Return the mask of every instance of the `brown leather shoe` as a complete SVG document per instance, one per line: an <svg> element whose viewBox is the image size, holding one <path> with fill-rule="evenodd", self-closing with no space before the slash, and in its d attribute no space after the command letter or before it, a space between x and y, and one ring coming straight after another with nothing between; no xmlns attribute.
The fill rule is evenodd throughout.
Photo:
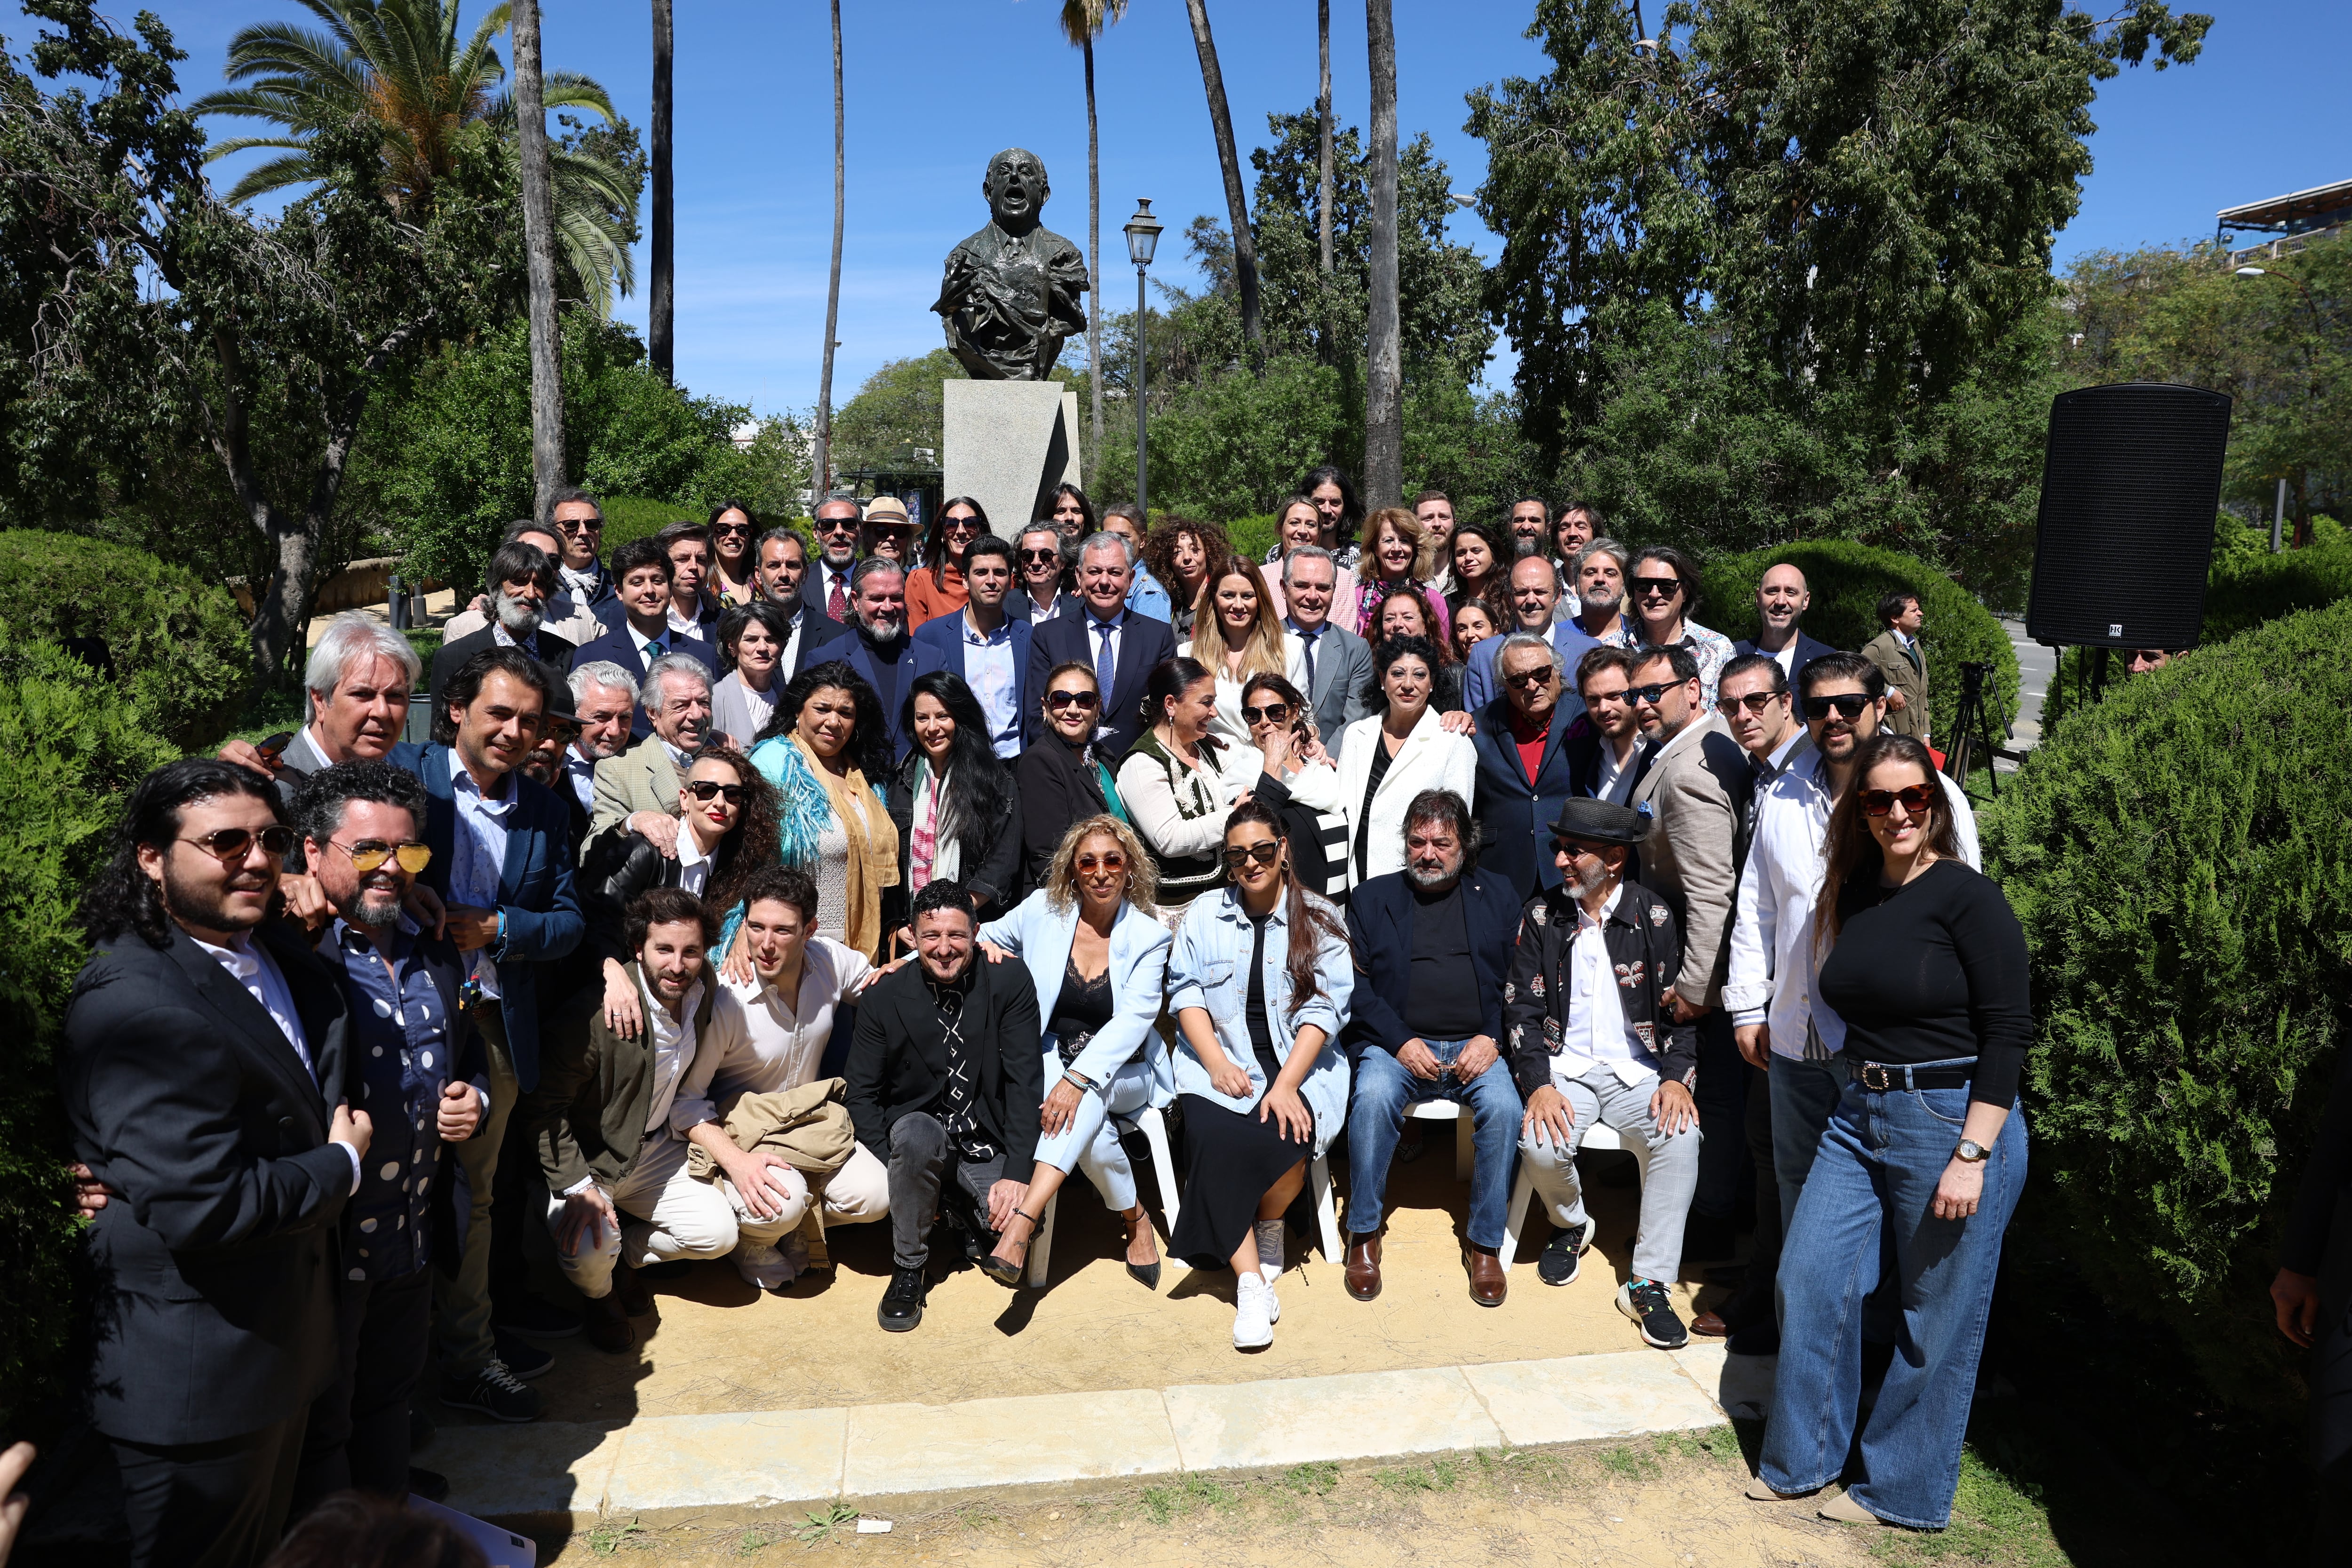
<svg viewBox="0 0 2352 1568"><path fill-rule="evenodd" d="M635 1342L634 1329L629 1321L619 1293L616 1289L601 1298L588 1300L585 1303L583 1329L585 1337L593 1347L608 1353L626 1353L633 1350Z"/></svg>
<svg viewBox="0 0 2352 1568"><path fill-rule="evenodd" d="M1727 1337L1732 1331L1718 1312L1713 1310L1700 1313L1693 1319L1689 1326L1690 1332L1703 1336L1717 1338Z"/></svg>
<svg viewBox="0 0 2352 1568"><path fill-rule="evenodd" d="M1351 1235L1346 1257L1345 1285L1349 1295L1360 1301L1370 1301L1378 1297L1381 1289L1381 1240L1377 1232L1369 1237L1358 1237Z"/></svg>
<svg viewBox="0 0 2352 1568"><path fill-rule="evenodd" d="M654 1310L653 1298L649 1288L632 1267L624 1262L616 1262L614 1269L612 1299L616 1300L626 1315L631 1318L646 1316Z"/></svg>
<svg viewBox="0 0 2352 1568"><path fill-rule="evenodd" d="M1475 1302L1486 1307L1499 1306L1504 1301L1507 1288L1507 1279L1497 1255L1473 1247L1465 1250L1471 1296Z"/></svg>

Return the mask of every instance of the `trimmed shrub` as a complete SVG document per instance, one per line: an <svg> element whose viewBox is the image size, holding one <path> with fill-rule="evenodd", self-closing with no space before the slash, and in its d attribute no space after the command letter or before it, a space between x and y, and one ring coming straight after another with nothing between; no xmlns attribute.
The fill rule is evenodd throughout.
<svg viewBox="0 0 2352 1568"><path fill-rule="evenodd" d="M252 675L247 627L231 595L143 552L77 535L26 530L0 531L0 636L26 644L58 644L69 636L103 638L126 693L182 751L207 750L227 732Z"/></svg>
<svg viewBox="0 0 2352 1568"><path fill-rule="evenodd" d="M1857 650L1885 629L1874 616L1877 599L1898 589L1919 595L1925 617L1922 637L1931 678L1930 720L1939 743L1958 703L1963 661L1990 663L1996 740L2003 721L2015 716L2020 678L2014 649L1998 618L1945 574L1924 560L1843 540L1823 538L1710 560L1702 566L1704 601L1696 618L1737 642L1758 634L1754 593L1764 572L1775 564L1793 564L1806 574L1811 603L1803 621L1803 631L1835 648Z"/></svg>
<svg viewBox="0 0 2352 1568"><path fill-rule="evenodd" d="M2002 883L2032 944L2037 1036L2026 1089L2035 1142L2033 1223L2063 1226L2065 1249L2105 1300L2172 1325L2219 1395L2281 1412L2297 1397L2300 1357L2273 1332L2266 1293L2280 1230L2306 1158L2352 1010L2352 783L2342 719L2352 686L2341 652L2352 632L2352 602L2288 616L2121 685L2043 740L1983 817L1987 870Z"/></svg>
<svg viewBox="0 0 2352 1568"><path fill-rule="evenodd" d="M66 1152L53 1061L65 998L87 946L69 921L81 887L104 860L110 834L131 788L149 771L178 755L142 705L123 699L72 656L45 642L0 639L0 855L10 871L0 885L0 1428L16 1433L33 1412L60 1414L68 1407L66 1352L79 1319L74 1259L77 1231L63 1175Z"/></svg>

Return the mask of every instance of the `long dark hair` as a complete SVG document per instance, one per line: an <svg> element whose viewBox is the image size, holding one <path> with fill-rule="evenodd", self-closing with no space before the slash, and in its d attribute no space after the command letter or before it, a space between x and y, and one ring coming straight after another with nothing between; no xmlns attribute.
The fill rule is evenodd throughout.
<svg viewBox="0 0 2352 1568"><path fill-rule="evenodd" d="M1311 500L1315 490L1326 483L1335 484L1341 493L1342 510L1334 539L1334 547L1342 547L1359 538L1364 520L1363 509L1352 483L1344 472L1336 467L1326 465L1311 469L1300 483L1299 493Z"/></svg>
<svg viewBox="0 0 2352 1568"><path fill-rule="evenodd" d="M948 670L932 670L914 679L902 705L901 731L910 738L914 735L914 706L917 697L930 696L946 709L956 728L950 742L945 789L935 830L938 838L956 840L962 847L963 858L973 870L992 827L1000 829L1012 812L1012 796L1005 770L995 755L985 713L964 679ZM912 782L921 749L912 746L904 771L904 780Z"/></svg>
<svg viewBox="0 0 2352 1568"><path fill-rule="evenodd" d="M742 512L748 524L743 544L743 552L738 561L745 565L747 576L752 575L756 567L758 542L761 531L759 519L749 504L739 500L726 499L718 501L710 508L702 527L709 541L713 575L717 574L720 558L718 543L717 525L720 518L730 510Z"/></svg>
<svg viewBox="0 0 2352 1568"><path fill-rule="evenodd" d="M1317 961L1321 937L1329 935L1349 945L1348 932L1327 902L1309 896L1297 877L1295 864L1286 860L1282 871L1287 939L1286 971L1292 985L1288 1016L1295 1016L1312 997L1322 994ZM1226 818L1224 833L1228 837L1236 827L1252 822L1264 826L1286 847L1288 837L1278 813L1255 799L1234 806Z"/></svg>
<svg viewBox="0 0 2352 1568"><path fill-rule="evenodd" d="M212 798L245 795L266 802L277 822L286 821L276 790L269 782L246 768L214 758L187 757L152 771L137 784L115 828L109 861L83 889L76 921L94 941L112 941L131 931L157 950L170 946L172 926L158 885L139 868L137 850L142 844L168 850L180 833L183 811L190 805Z"/></svg>
<svg viewBox="0 0 2352 1568"><path fill-rule="evenodd" d="M945 535L948 511L959 506L971 507L978 526L976 538L989 536L992 531L985 508L974 497L961 495L948 500L936 509L926 530L921 547L922 558L930 572L935 591L944 591L944 570L948 561Z"/></svg>
<svg viewBox="0 0 2352 1568"><path fill-rule="evenodd" d="M1843 888L1856 875L1872 873L1884 866L1883 853L1864 820L1859 797L1873 769L1886 763L1909 763L1918 768L1935 795L1927 835L1928 850L1937 858L1961 859L1957 826L1930 752L1915 738L1883 731L1859 744L1847 789L1833 809L1826 833L1823 881L1816 898L1813 932L1816 961L1825 958L1842 926L1839 909Z"/></svg>
<svg viewBox="0 0 2352 1568"><path fill-rule="evenodd" d="M723 738L714 735L693 758L679 781L684 785L694 763L710 759L729 765L747 790L736 823L718 846L704 897L714 910L730 910L741 897L744 885L762 868L780 862L780 802L776 790L743 753Z"/></svg>
<svg viewBox="0 0 2352 1568"><path fill-rule="evenodd" d="M1453 543L1466 534L1479 538L1487 545L1492 564L1483 584L1474 592L1476 601L1486 605L1499 626L1509 620L1508 579L1514 561L1512 548L1504 542L1491 525L1478 521L1458 521L1447 546L1447 559L1440 563L1451 571ZM1457 589L1468 596L1472 593L1456 574Z"/></svg>
<svg viewBox="0 0 2352 1568"><path fill-rule="evenodd" d="M1212 672L1205 665L1189 657L1181 656L1160 662L1150 674L1139 710L1141 728L1148 732L1167 718L1166 704L1199 681L1212 679Z"/></svg>
<svg viewBox="0 0 2352 1568"><path fill-rule="evenodd" d="M1058 484L1053 498L1045 510L1043 520L1052 526L1052 514L1065 496L1075 500L1082 513L1083 522L1078 537L1082 541L1099 530L1099 522L1097 509L1082 489L1074 484L1065 481Z"/></svg>
<svg viewBox="0 0 2352 1568"><path fill-rule="evenodd" d="M845 750L850 763L865 773L869 783L887 779L894 751L878 696L872 686L845 660L834 659L805 669L783 689L769 719L755 737L754 747L778 736L789 736L796 730L799 714L812 693L823 688L840 689L852 694L855 711L854 730Z"/></svg>

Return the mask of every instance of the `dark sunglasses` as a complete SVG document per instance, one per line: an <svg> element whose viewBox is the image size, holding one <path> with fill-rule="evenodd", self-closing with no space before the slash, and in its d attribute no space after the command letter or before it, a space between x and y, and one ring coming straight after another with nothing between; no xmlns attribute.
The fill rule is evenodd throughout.
<svg viewBox="0 0 2352 1568"><path fill-rule="evenodd" d="M1556 837L1552 840L1552 845L1556 852L1564 853L1573 856L1581 855L1591 855L1599 858L1602 852L1598 847L1580 841Z"/></svg>
<svg viewBox="0 0 2352 1568"><path fill-rule="evenodd" d="M553 525L557 530L567 534L601 532L603 526L601 520L559 520Z"/></svg>
<svg viewBox="0 0 2352 1568"><path fill-rule="evenodd" d="M1262 721L1278 723L1286 721L1292 710L1287 703L1275 702L1259 707L1244 706L1240 710L1244 722L1253 725Z"/></svg>
<svg viewBox="0 0 2352 1568"><path fill-rule="evenodd" d="M1857 719L1871 703L1872 699L1863 693L1845 693L1822 696L1807 695L1803 700L1803 707L1806 717L1814 720L1824 720L1830 717L1832 710L1840 717L1849 721Z"/></svg>
<svg viewBox="0 0 2352 1568"><path fill-rule="evenodd" d="M282 825L272 825L257 832L241 828L222 828L202 836L180 840L196 846L220 859L241 861L246 858L257 837L263 851L273 858L283 857L291 850L295 841L294 830Z"/></svg>
<svg viewBox="0 0 2352 1568"><path fill-rule="evenodd" d="M1222 852L1223 863L1230 871L1237 871L1253 859L1259 866L1272 866L1279 857L1281 845L1279 840L1263 840L1251 845L1226 847Z"/></svg>
<svg viewBox="0 0 2352 1568"><path fill-rule="evenodd" d="M860 521L854 517L818 521L814 530L821 534L829 534L845 532L855 533L860 526Z"/></svg>
<svg viewBox="0 0 2352 1568"><path fill-rule="evenodd" d="M1128 863L1123 852L1114 851L1098 856L1090 852L1076 857L1076 868L1082 873L1091 873L1099 869L1116 872L1123 870Z"/></svg>
<svg viewBox="0 0 2352 1568"><path fill-rule="evenodd" d="M1786 693L1759 692L1741 697L1720 697L1717 707L1727 715L1730 715L1743 707L1751 715L1760 714L1771 704L1781 700Z"/></svg>
<svg viewBox="0 0 2352 1568"><path fill-rule="evenodd" d="M976 529L981 525L978 516L968 514L948 515L943 520L943 526L950 528L966 528Z"/></svg>
<svg viewBox="0 0 2352 1568"><path fill-rule="evenodd" d="M1516 675L1507 675L1504 679L1506 686L1522 689L1535 689L1549 684L1556 673L1547 666Z"/></svg>
<svg viewBox="0 0 2352 1568"><path fill-rule="evenodd" d="M714 536L722 537L732 535L748 535L752 531L750 524L718 524L712 530Z"/></svg>
<svg viewBox="0 0 2352 1568"><path fill-rule="evenodd" d="M1083 710L1090 710L1098 706L1099 697L1097 692L1089 690L1070 690L1055 689L1048 692L1046 699L1047 708L1056 710L1074 706Z"/></svg>
<svg viewBox="0 0 2352 1568"><path fill-rule="evenodd" d="M1675 577L1637 577L1633 580L1633 587L1637 595L1655 594L1671 598L1682 591L1682 584L1679 579Z"/></svg>
<svg viewBox="0 0 2352 1568"><path fill-rule="evenodd" d="M1916 819L1927 814L1934 803L1937 793L1932 785L1919 784L1895 791L1867 790L1859 791L1857 798L1864 814L1873 817L1884 817L1889 816L1895 804L1899 801L1904 806L1908 816Z"/></svg>
<svg viewBox="0 0 2352 1568"><path fill-rule="evenodd" d="M748 786L740 784L723 784L710 779L688 782L682 786L696 801L707 803L716 796L722 796L729 805L740 805L749 794Z"/></svg>
<svg viewBox="0 0 2352 1568"><path fill-rule="evenodd" d="M350 846L334 845L348 856L355 872L363 875L374 872L389 860L396 862L401 869L412 875L420 874L431 861L432 850L422 842L407 841L396 845L379 840L362 840Z"/></svg>
<svg viewBox="0 0 2352 1568"><path fill-rule="evenodd" d="M1059 561L1060 553L1058 550L1051 549L1041 550L1026 550L1020 552L1021 558L1024 563L1036 563Z"/></svg>
<svg viewBox="0 0 2352 1568"><path fill-rule="evenodd" d="M1630 703L1647 703L1653 705L1658 703L1664 692L1683 685L1681 680L1628 688L1624 696Z"/></svg>

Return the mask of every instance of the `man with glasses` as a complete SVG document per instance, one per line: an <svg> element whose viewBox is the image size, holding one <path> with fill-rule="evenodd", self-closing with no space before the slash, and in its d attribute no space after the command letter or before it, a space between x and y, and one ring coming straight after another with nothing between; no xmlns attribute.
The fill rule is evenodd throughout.
<svg viewBox="0 0 2352 1568"><path fill-rule="evenodd" d="M1059 531L1049 523L1038 522L1023 531L1013 542L1017 584L1004 603L1008 616L1036 626L1065 613L1077 613L1077 596L1061 590L1061 579L1067 562Z"/></svg>
<svg viewBox="0 0 2352 1568"><path fill-rule="evenodd" d="M1522 557L1511 564L1507 581L1515 631L1549 638L1566 668L1573 668L1597 642L1573 621L1555 618L1561 595L1561 578L1551 563L1538 554ZM1496 697L1494 672L1496 655L1505 642L1502 634L1475 644L1464 668L1463 697L1465 710L1476 713Z"/></svg>
<svg viewBox="0 0 2352 1568"><path fill-rule="evenodd" d="M801 582L802 602L845 626L848 621L851 593L850 576L858 560L863 525L861 510L855 499L832 495L816 506L814 523L819 556L809 565Z"/></svg>
<svg viewBox="0 0 2352 1568"><path fill-rule="evenodd" d="M939 668L956 673L970 687L988 719L992 746L1000 758L1018 757L1034 730L1038 709L1028 681L1032 625L1008 617L1003 606L1013 583L1013 546L985 534L966 548L964 571L967 602L960 612L938 616L916 630L911 638L912 679Z"/></svg>
<svg viewBox="0 0 2352 1568"><path fill-rule="evenodd" d="M562 561L558 569L562 586L570 595L576 610L592 610L614 596L616 585L600 560L604 525L599 502L586 491L572 487L556 490L549 513L550 525L561 538Z"/></svg>
<svg viewBox="0 0 2352 1568"><path fill-rule="evenodd" d="M1563 690L1565 664L1549 638L1517 631L1503 638L1494 662L1503 694L1475 712L1473 740L1476 754L1475 814L1481 826L1481 867L1508 879L1521 901L1557 883L1559 873L1545 847L1549 826L1575 791L1572 742L1580 730L1581 700Z"/></svg>
<svg viewBox="0 0 2352 1568"><path fill-rule="evenodd" d="M96 945L71 991L58 1068L63 1109L75 1155L90 1170L83 1242L94 1277L112 1283L90 1332L88 1418L113 1447L132 1563L256 1565L273 1552L288 1517L311 1402L335 1373L336 1226L358 1185L373 1131L369 1111L346 1103L350 1021L341 994L295 927L265 921L292 839L269 780L222 759L186 758L163 765L138 784L114 831L110 858L83 892L79 913Z"/></svg>
<svg viewBox="0 0 2352 1568"><path fill-rule="evenodd" d="M1885 685L1878 666L1860 653L1832 652L1804 666L1798 685L1808 741L1763 792L1739 884L1722 1001L1733 1022L1738 1049L1749 1066L1766 1072L1774 1182L1782 1231L1793 1214L1822 1132L1843 1089L1846 1072L1836 1058L1845 1037L1843 1022L1814 995L1813 919L1830 813L1853 783L1856 753L1884 722ZM1770 1279L1750 1280L1719 1315L1736 1351L1767 1354L1778 1344ZM1969 866L1981 866L1976 825L1966 797L1948 777L1937 775Z"/></svg>
<svg viewBox="0 0 2352 1568"><path fill-rule="evenodd" d="M1626 805L1649 763L1649 754L1642 745L1639 723L1629 693L1639 656L1622 648L1596 647L1586 651L1576 667L1577 690L1584 704L1584 724L1569 740L1573 794Z"/></svg>
<svg viewBox="0 0 2352 1568"><path fill-rule="evenodd" d="M1639 626L1625 611L1628 550L1624 545L1606 537L1597 537L1578 551L1571 564L1570 586L1576 597L1572 619L1578 627L1602 646L1629 648L1642 645Z"/></svg>
<svg viewBox="0 0 2352 1568"><path fill-rule="evenodd" d="M1646 647L1683 647L1692 652L1700 671L1703 707L1711 710L1716 701L1720 670L1735 654L1729 639L1689 618L1699 602L1698 569L1694 560L1670 546L1652 546L1636 552L1631 563L1629 595L1639 634L1639 646Z"/></svg>
<svg viewBox="0 0 2352 1568"><path fill-rule="evenodd" d="M1044 690L1048 672L1064 662L1081 662L1096 669L1102 700L1095 739L1097 749L1112 757L1123 753L1141 733L1140 703L1150 671L1176 654L1171 624L1130 610L1126 604L1132 571L1131 545L1117 534L1097 532L1080 546L1078 569L1083 614L1060 616L1034 630L1030 653L1030 690Z"/></svg>
<svg viewBox="0 0 2352 1568"><path fill-rule="evenodd" d="M553 677L568 670L576 645L547 629L544 624L546 606L557 591L558 573L555 560L532 544L520 540L502 545L490 560L489 621L479 629L444 642L432 663L427 690L436 702L450 673L478 651L492 647L518 647L547 667Z"/></svg>
<svg viewBox="0 0 2352 1568"><path fill-rule="evenodd" d="M1318 737L1328 745L1336 745L1345 727L1371 712L1367 692L1372 682L1372 654L1364 638L1328 619L1337 592L1338 563L1331 552L1312 544L1295 547L1281 565L1286 604L1285 628L1299 637L1306 669L1306 696L1315 713Z"/></svg>
<svg viewBox="0 0 2352 1568"><path fill-rule="evenodd" d="M311 1409L297 1491L298 1510L350 1488L397 1499L411 1489L409 1403L428 1355L435 1238L444 1215L445 1148L473 1137L489 1089L473 1026L460 1006L464 963L454 944L420 930L403 910L410 889L431 858L422 836L426 794L416 776L381 762L355 762L323 769L304 782L294 814L332 918L317 952L341 987L350 1021L351 1088L375 1118L361 1185L340 1219L342 1274L336 1285L337 1374ZM416 1480L428 1496L446 1492L446 1479L418 1471Z"/></svg>
<svg viewBox="0 0 2352 1568"><path fill-rule="evenodd" d="M864 541L866 558L891 562L904 574L911 569L914 524L905 503L894 495L880 495L867 503L864 516Z"/></svg>
<svg viewBox="0 0 2352 1568"><path fill-rule="evenodd" d="M574 651L572 668L602 661L632 672L646 672L661 658L676 655L697 660L716 677L717 656L710 642L676 629L670 620L672 567L669 555L656 539L632 541L616 551L614 563L624 619L611 632ZM651 716L640 711L633 721L632 734L640 740L651 731Z"/></svg>
<svg viewBox="0 0 2352 1568"><path fill-rule="evenodd" d="M1772 657L1782 669L1784 684L1793 688L1802 668L1812 659L1836 650L1803 633L1800 622L1810 605L1809 585L1801 568L1783 563L1766 569L1756 595L1759 626L1758 638L1734 644L1737 655L1761 653Z"/></svg>

